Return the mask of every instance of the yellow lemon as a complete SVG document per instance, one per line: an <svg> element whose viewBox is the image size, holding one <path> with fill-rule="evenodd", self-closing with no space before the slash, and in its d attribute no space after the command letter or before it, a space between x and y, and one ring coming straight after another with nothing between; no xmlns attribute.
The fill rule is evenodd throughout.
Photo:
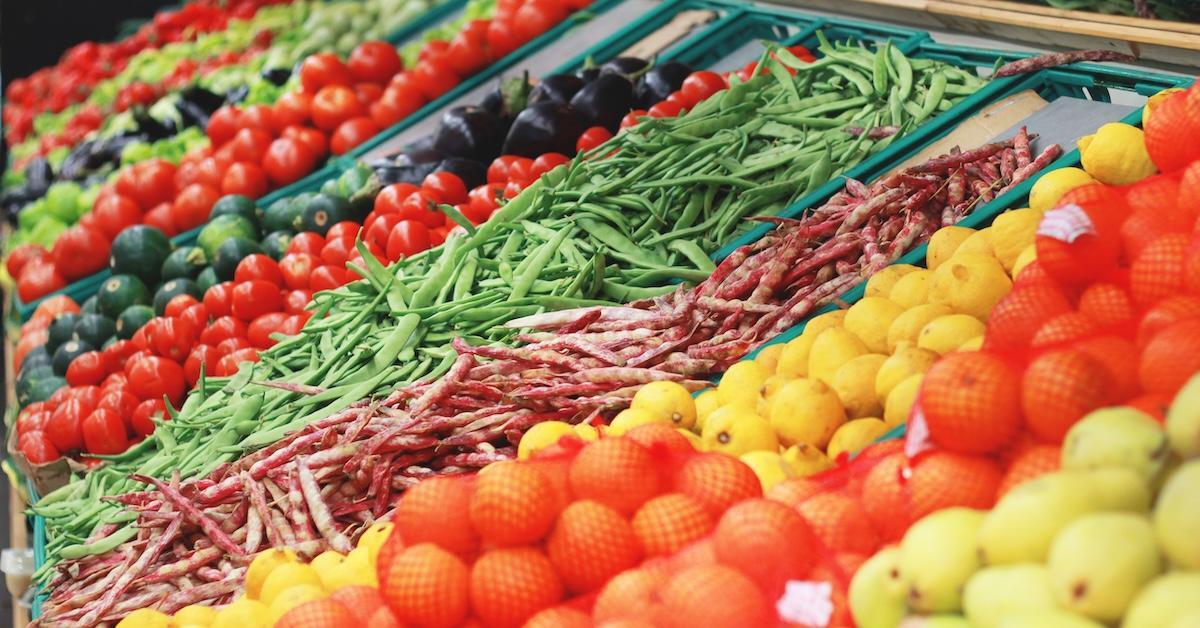
<svg viewBox="0 0 1200 628"><path fill-rule="evenodd" d="M884 297L867 297L852 305L847 311L844 323L844 328L860 338L871 353L882 353L887 351L887 337L889 328L896 317L903 313L905 308Z"/></svg>
<svg viewBox="0 0 1200 628"><path fill-rule="evenodd" d="M270 614L269 609L266 605L259 601L246 598L239 598L229 605L218 611L211 624L212 628L265 628L270 625Z"/></svg>
<svg viewBox="0 0 1200 628"><path fill-rule="evenodd" d="M769 410L769 401L765 397L761 396L757 400L755 406L755 411L759 416L764 417L768 416Z"/></svg>
<svg viewBox="0 0 1200 628"><path fill-rule="evenodd" d="M851 419L879 415L883 409L881 399L875 394L875 381L878 370L888 357L881 354L866 354L857 357L844 364L835 374L831 386L844 406L847 417Z"/></svg>
<svg viewBox="0 0 1200 628"><path fill-rule="evenodd" d="M939 229L932 235L929 242L926 257L926 263L929 270L934 270L942 263L950 258L958 248L967 238L976 233L976 230L970 228L957 226L947 226Z"/></svg>
<svg viewBox="0 0 1200 628"><path fill-rule="evenodd" d="M841 366L855 357L871 352L859 337L841 326L824 330L814 342L809 356L808 377L828 383L832 381L832 377Z"/></svg>
<svg viewBox="0 0 1200 628"><path fill-rule="evenodd" d="M142 608L132 612L120 621L117 625L118 628L169 628L173 625L171 617L163 613L156 610L146 608Z"/></svg>
<svg viewBox="0 0 1200 628"><path fill-rule="evenodd" d="M672 424L670 419L645 409L638 409L630 407L618 413L609 426L608 431L612 436L619 436L638 426L654 423Z"/></svg>
<svg viewBox="0 0 1200 628"><path fill-rule="evenodd" d="M275 597L285 590L296 586L305 585L321 586L322 582L319 574L311 565L298 563L285 563L275 568L267 577L263 584L259 598L266 604L271 605Z"/></svg>
<svg viewBox="0 0 1200 628"><path fill-rule="evenodd" d="M770 407L770 422L784 447L806 442L823 449L835 430L846 421L846 412L836 392L821 380L806 378L788 382L775 394Z"/></svg>
<svg viewBox="0 0 1200 628"><path fill-rule="evenodd" d="M1049 171L1044 174L1035 182L1030 191L1029 198L1029 204L1032 209L1044 212L1057 206L1059 199L1068 192L1078 187L1096 182L1094 178L1082 169L1074 167L1066 167Z"/></svg>
<svg viewBox="0 0 1200 628"><path fill-rule="evenodd" d="M769 401L773 395L777 392L779 388L787 382L796 378L788 376L776 374L769 377L764 381L763 397Z"/></svg>
<svg viewBox="0 0 1200 628"><path fill-rule="evenodd" d="M1149 155L1144 142L1144 134L1141 129L1124 123L1109 123L1102 126L1088 140L1080 139L1081 162L1085 171L1097 180L1108 185L1128 185L1156 173L1156 168Z"/></svg>
<svg viewBox="0 0 1200 628"><path fill-rule="evenodd" d="M981 349L984 341L984 336L980 335L966 341L957 348L957 351L977 351Z"/></svg>
<svg viewBox="0 0 1200 628"><path fill-rule="evenodd" d="M723 407L714 412L706 422L701 436L705 450L721 452L736 457L748 452L761 450L777 451L779 443L771 424L753 411L740 405L736 404Z"/></svg>
<svg viewBox="0 0 1200 628"><path fill-rule="evenodd" d="M676 382L666 381L656 381L645 385L636 393L631 403L631 409L644 410L669 420L674 426L689 429L695 424L697 414L695 401L686 388Z"/></svg>
<svg viewBox="0 0 1200 628"><path fill-rule="evenodd" d="M934 352L914 346L905 346L900 348L882 364L876 377L875 387L878 397L885 400L896 385L913 374L924 373L940 357Z"/></svg>
<svg viewBox="0 0 1200 628"><path fill-rule="evenodd" d="M345 560L345 556L333 550L327 550L313 558L309 565L319 573L336 566L340 564Z"/></svg>
<svg viewBox="0 0 1200 628"><path fill-rule="evenodd" d="M754 360L758 363L763 374L769 377L775 374L780 356L784 348L785 344L773 344L762 348L755 357Z"/></svg>
<svg viewBox="0 0 1200 628"><path fill-rule="evenodd" d="M990 240L992 251L1007 272L1011 273L1018 258L1025 248L1034 243L1036 231L1043 217L1043 212L1029 208L1022 208L1006 212L997 217L991 227L992 233Z"/></svg>
<svg viewBox="0 0 1200 628"><path fill-rule="evenodd" d="M367 548L368 552L373 563L392 532L394 525L390 522L372 524L363 534L360 538L356 547L361 548Z"/></svg>
<svg viewBox="0 0 1200 628"><path fill-rule="evenodd" d="M326 591L332 592L345 587L354 585L377 586L377 577L372 567L360 568L344 563L325 571L321 573L323 586Z"/></svg>
<svg viewBox="0 0 1200 628"><path fill-rule="evenodd" d="M836 460L843 452L853 454L861 450L887 432L889 428L882 419L870 417L852 420L839 427L831 439L825 454L832 460Z"/></svg>
<svg viewBox="0 0 1200 628"><path fill-rule="evenodd" d="M269 625L275 625L281 617L294 608L308 602L328 597L326 592L321 586L305 584L291 587L280 592L268 606Z"/></svg>
<svg viewBox="0 0 1200 628"><path fill-rule="evenodd" d="M871 276L866 285L864 297L889 297L892 289L900 278L914 271L919 270L916 266L905 264L898 264L888 266Z"/></svg>
<svg viewBox="0 0 1200 628"><path fill-rule="evenodd" d="M246 596L251 599L259 599L261 590L266 579L275 568L281 565L291 563L298 563L299 559L295 553L290 550L282 549L271 549L259 553L252 561L247 571L245 582L245 588Z"/></svg>
<svg viewBox="0 0 1200 628"><path fill-rule="evenodd" d="M721 406L716 389L707 389L695 398L695 402L697 411L697 420L692 430L697 432L702 431L705 422L707 418L713 412Z"/></svg>
<svg viewBox="0 0 1200 628"><path fill-rule="evenodd" d="M703 450L704 446L703 442L699 435L694 432L693 431L681 428L677 428L677 432L684 436L695 450Z"/></svg>
<svg viewBox="0 0 1200 628"><path fill-rule="evenodd" d="M996 303L1011 291L1012 283L1001 264L991 255L959 253L933 273L929 294L930 302L943 304L960 313L968 314L985 322Z"/></svg>
<svg viewBox="0 0 1200 628"><path fill-rule="evenodd" d="M994 256L991 240L993 230L989 227L978 231L973 234L961 243L954 255L979 254L990 256Z"/></svg>
<svg viewBox="0 0 1200 628"><path fill-rule="evenodd" d="M982 336L986 329L984 324L974 317L966 314L951 314L939 317L928 323L921 331L917 344L918 348L927 349L941 355L955 351L965 342L977 336Z"/></svg>
<svg viewBox="0 0 1200 628"><path fill-rule="evenodd" d="M766 377L757 363L749 360L744 360L736 363L730 367L722 377L717 388L717 394L720 405L725 406L740 400L747 403L752 407L761 393Z"/></svg>
<svg viewBox="0 0 1200 628"><path fill-rule="evenodd" d="M896 282L890 293L888 298L905 309L928 303L929 280L932 274L929 270L919 269L903 276Z"/></svg>
<svg viewBox="0 0 1200 628"><path fill-rule="evenodd" d="M902 344L916 345L921 329L929 322L941 316L954 313L948 306L941 304L923 304L908 309L895 319L888 330L887 350L889 354L894 352Z"/></svg>
<svg viewBox="0 0 1200 628"><path fill-rule="evenodd" d="M216 609L208 606L203 606L194 604L185 607L181 609L174 614L174 620L176 624L181 625L189 624L192 625L207 626L211 625L217 614Z"/></svg>
<svg viewBox="0 0 1200 628"><path fill-rule="evenodd" d="M548 421L536 424L522 436L518 444L518 459L528 459L536 453L555 444L564 436L576 434L571 424L559 421Z"/></svg>
<svg viewBox="0 0 1200 628"><path fill-rule="evenodd" d="M1019 277L1021 271L1031 263L1036 260L1037 255L1036 248L1036 244L1029 244L1023 249L1014 262L1010 274L1013 279Z"/></svg>
<svg viewBox="0 0 1200 628"><path fill-rule="evenodd" d="M573 426L576 435L586 442L592 442L598 440L600 435L598 428L587 423L581 423Z"/></svg>
<svg viewBox="0 0 1200 628"><path fill-rule="evenodd" d="M923 373L917 373L908 376L897 384L886 397L883 420L889 428L906 422L920 389L921 382L924 377Z"/></svg>
<svg viewBox="0 0 1200 628"><path fill-rule="evenodd" d="M835 310L815 317L807 323L801 335L786 343L777 364L776 374L791 377L803 377L807 375L809 353L813 343L819 334L829 328L841 326L847 313L843 310Z"/></svg>
<svg viewBox="0 0 1200 628"><path fill-rule="evenodd" d="M740 455L739 459L753 470L758 478L764 493L780 482L791 476L790 469L780 454L774 451L754 451Z"/></svg>
<svg viewBox="0 0 1200 628"><path fill-rule="evenodd" d="M782 458L793 476L798 477L804 477L816 474L834 467L833 461L822 451L817 446L806 443L798 443L783 451Z"/></svg>
<svg viewBox="0 0 1200 628"><path fill-rule="evenodd" d="M1161 105L1163 101L1184 89L1180 88L1168 88L1150 96L1144 106L1142 113L1142 127L1144 128L1156 108Z"/></svg>

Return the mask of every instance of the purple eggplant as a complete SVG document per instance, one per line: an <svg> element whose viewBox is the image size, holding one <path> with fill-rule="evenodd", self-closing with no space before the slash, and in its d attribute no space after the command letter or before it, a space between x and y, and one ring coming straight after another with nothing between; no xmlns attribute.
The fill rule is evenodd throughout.
<svg viewBox="0 0 1200 628"><path fill-rule="evenodd" d="M584 81L576 76L569 74L556 74L547 77L531 90L528 99L528 104L536 104L540 102L556 102L566 104L570 102L572 97L585 85Z"/></svg>
<svg viewBox="0 0 1200 628"><path fill-rule="evenodd" d="M576 140L587 126L583 118L569 105L551 102L544 102L527 107L516 117L504 143L502 154L517 155L534 158L546 153L555 152L567 155L574 155Z"/></svg>
<svg viewBox="0 0 1200 628"><path fill-rule="evenodd" d="M615 133L622 118L637 105L632 83L622 75L614 73L605 73L578 91L569 103L584 119L588 126L601 126Z"/></svg>
<svg viewBox="0 0 1200 628"><path fill-rule="evenodd" d="M680 89L683 82L692 71L690 67L685 64L674 61L668 61L655 66L642 75L637 84L635 94L640 107L646 109L666 99L672 93Z"/></svg>
<svg viewBox="0 0 1200 628"><path fill-rule="evenodd" d="M452 109L444 114L440 124L434 136L433 147L449 155L482 161L491 159L497 154L504 139L503 125L497 116L480 107L466 106Z"/></svg>

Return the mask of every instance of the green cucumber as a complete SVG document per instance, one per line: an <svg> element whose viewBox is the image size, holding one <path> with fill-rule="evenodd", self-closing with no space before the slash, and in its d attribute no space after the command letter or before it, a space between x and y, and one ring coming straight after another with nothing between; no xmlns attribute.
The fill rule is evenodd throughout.
<svg viewBox="0 0 1200 628"><path fill-rule="evenodd" d="M201 248L194 246L185 246L177 249L170 254L163 263L160 274L163 281L182 278L194 280L208 265L208 260Z"/></svg>
<svg viewBox="0 0 1200 628"><path fill-rule="evenodd" d="M165 234L157 228L145 225L135 225L123 231L113 240L110 251L109 267L114 275L127 274L135 276L148 286L158 283L163 263L171 252L171 243Z"/></svg>
<svg viewBox="0 0 1200 628"><path fill-rule="evenodd" d="M136 304L147 305L151 304L151 295L145 284L135 276L129 275L116 275L103 282L98 296L100 313L115 319L128 307Z"/></svg>
<svg viewBox="0 0 1200 628"><path fill-rule="evenodd" d="M116 328L115 322L110 318L100 314L88 314L82 316L74 328L74 337L85 342L94 347L100 347L111 337L115 334Z"/></svg>
<svg viewBox="0 0 1200 628"><path fill-rule="evenodd" d="M51 323L48 329L48 334L46 342L46 350L52 354L60 346L74 337L75 326L81 318L81 315L77 313L63 313L56 317Z"/></svg>
<svg viewBox="0 0 1200 628"><path fill-rule="evenodd" d="M147 305L141 304L134 304L125 309L118 317L116 322L115 329L116 336L121 339L129 339L133 336L135 332L156 316L153 308Z"/></svg>

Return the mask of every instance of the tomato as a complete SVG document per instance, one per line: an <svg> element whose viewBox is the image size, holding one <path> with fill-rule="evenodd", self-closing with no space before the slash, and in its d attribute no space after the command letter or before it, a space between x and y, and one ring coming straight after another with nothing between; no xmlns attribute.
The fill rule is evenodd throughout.
<svg viewBox="0 0 1200 628"><path fill-rule="evenodd" d="M38 298L66 287L67 282L56 270L53 263L35 260L26 265L17 281L18 295L23 302L29 303Z"/></svg>
<svg viewBox="0 0 1200 628"><path fill-rule="evenodd" d="M248 128L271 132L276 131L276 122L274 118L274 111L270 106L262 104L256 104L247 106L243 109L237 123L238 130Z"/></svg>
<svg viewBox="0 0 1200 628"><path fill-rule="evenodd" d="M286 250L287 253L306 253L314 256L318 256L325 243L325 238L314 232L301 232L293 237Z"/></svg>
<svg viewBox="0 0 1200 628"><path fill-rule="evenodd" d="M309 149L309 151L313 154L313 158L318 160L326 155L328 150L328 138L326 134L318 129L306 126L290 126L283 130L282 137L293 139Z"/></svg>
<svg viewBox="0 0 1200 628"><path fill-rule="evenodd" d="M168 317L179 317L188 307L200 303L197 299L189 294L179 294L172 298L167 304L164 309L164 315Z"/></svg>
<svg viewBox="0 0 1200 628"><path fill-rule="evenodd" d="M234 283L241 283L256 279L270 282L277 286L283 286L283 277L278 263L267 255L261 254L251 254L242 259L237 266L235 272Z"/></svg>
<svg viewBox="0 0 1200 628"><path fill-rule="evenodd" d="M352 81L352 75L349 69L335 54L329 53L312 54L302 62L300 69L300 81L305 92L315 93L325 86L330 85L349 85Z"/></svg>
<svg viewBox="0 0 1200 628"><path fill-rule="evenodd" d="M199 332L191 323L179 318L159 317L152 320L146 325L148 340L153 351L158 355L179 362L183 361L186 357L198 338Z"/></svg>
<svg viewBox="0 0 1200 628"><path fill-rule="evenodd" d="M98 409L107 409L112 411L126 421L130 419L140 402L137 397L123 388L115 388L104 391L96 407Z"/></svg>
<svg viewBox="0 0 1200 628"><path fill-rule="evenodd" d="M240 320L229 315L225 315L213 320L201 333L199 338L201 343L216 346L221 342L230 338L244 337L246 333L246 325Z"/></svg>
<svg viewBox="0 0 1200 628"><path fill-rule="evenodd" d="M143 400L168 398L174 407L182 403L185 391L182 367L175 361L160 356L149 356L132 361L128 370L130 391Z"/></svg>
<svg viewBox="0 0 1200 628"><path fill-rule="evenodd" d="M291 289L300 289L307 288L309 283L309 277L312 271L319 263L316 257L307 253L288 253L283 256L278 265L284 285Z"/></svg>
<svg viewBox="0 0 1200 628"><path fill-rule="evenodd" d="M215 349L217 357L222 357L240 349L249 348L252 346L249 341L245 336L238 336L225 339L215 345Z"/></svg>
<svg viewBox="0 0 1200 628"><path fill-rule="evenodd" d="M413 76L417 83L420 93L429 100L433 100L454 88L461 81L454 71L445 61L436 59L427 59L418 62L413 71Z"/></svg>
<svg viewBox="0 0 1200 628"><path fill-rule="evenodd" d="M222 180L221 189L223 195L238 194L252 198L257 198L264 195L269 189L267 175L262 168L253 162L235 162L226 172Z"/></svg>
<svg viewBox="0 0 1200 628"><path fill-rule="evenodd" d="M121 365L122 370L111 373L107 376L101 385L101 389L102 393L106 393L114 389L123 390L127 388L128 382L128 377L124 370L124 364ZM106 354L106 360L109 360L110 366L115 366L115 362L112 361L112 354L107 353L112 349L113 345L103 350ZM132 354L132 346L130 346L131 352ZM120 342L129 342L127 341L117 341Z"/></svg>
<svg viewBox="0 0 1200 628"><path fill-rule="evenodd" d="M164 418L168 417L165 404L161 398L154 399L148 399L139 403L130 419L129 423L134 433L140 436L147 436L153 432L155 428L152 418Z"/></svg>
<svg viewBox="0 0 1200 628"><path fill-rule="evenodd" d="M612 138L613 135L605 127L595 126L587 129L578 139L576 143L576 148L577 152L586 152L602 144Z"/></svg>
<svg viewBox="0 0 1200 628"><path fill-rule="evenodd" d="M231 310L231 296L234 282L229 281L212 285L205 293L202 301L209 315L217 318L225 316L229 314Z"/></svg>
<svg viewBox="0 0 1200 628"><path fill-rule="evenodd" d="M369 82L364 82L355 84L354 90L359 102L368 107L376 102L381 98L383 91L383 86L377 83Z"/></svg>
<svg viewBox="0 0 1200 628"><path fill-rule="evenodd" d="M20 452L31 464L44 464L52 462L61 458L61 454L44 431L34 430L19 436L17 445Z"/></svg>
<svg viewBox="0 0 1200 628"><path fill-rule="evenodd" d="M55 391L45 403L45 409L52 411L56 409L60 405L73 397L73 389L69 387L62 387Z"/></svg>
<svg viewBox="0 0 1200 628"><path fill-rule="evenodd" d="M386 100L388 91L395 91L402 94L417 94L422 104L424 103L423 95L421 97L418 81L413 71L409 70L405 70L398 73L389 81L385 89L385 94L382 98Z"/></svg>
<svg viewBox="0 0 1200 628"><path fill-rule="evenodd" d="M498 16L489 23L486 37L488 47L492 54L493 58L500 58L507 55L520 47L523 43L508 21L502 19Z"/></svg>
<svg viewBox="0 0 1200 628"><path fill-rule="evenodd" d="M66 374L66 382L71 386L98 385L107 376L108 368L104 357L100 351L89 351L79 355L69 364Z"/></svg>
<svg viewBox="0 0 1200 628"><path fill-rule="evenodd" d="M321 252L320 258L323 264L339 266L344 266L354 249L354 241L353 237L344 237L342 238L327 238L326 243Z"/></svg>
<svg viewBox="0 0 1200 628"><path fill-rule="evenodd" d="M154 159L137 164L132 170L135 180L132 195L141 208L153 207L161 203L170 201L174 194L174 179L176 172L176 167L171 163L161 159Z"/></svg>
<svg viewBox="0 0 1200 628"><path fill-rule="evenodd" d="M504 187L502 195L506 200L510 200L516 197L523 189L529 185L528 181L514 180L509 181Z"/></svg>
<svg viewBox="0 0 1200 628"><path fill-rule="evenodd" d="M232 312L235 317L247 323L264 314L282 310L282 298L279 286L268 281L254 279L244 282L235 283L232 295Z"/></svg>
<svg viewBox="0 0 1200 628"><path fill-rule="evenodd" d="M222 148L229 148L231 152L231 157L236 161L252 162L257 163L261 162L273 140L271 133L259 128L242 128L237 132L232 140Z"/></svg>
<svg viewBox="0 0 1200 628"><path fill-rule="evenodd" d="M192 348L183 366L185 382L189 388L194 388L199 380L202 366L208 376L212 374L211 370L217 359L216 351L213 346L206 344L199 344Z"/></svg>
<svg viewBox="0 0 1200 628"><path fill-rule="evenodd" d="M20 367L24 359L30 351L45 344L48 338L48 331L45 327L32 332L22 331L20 338L14 350L13 363L13 369L19 372Z"/></svg>
<svg viewBox="0 0 1200 628"><path fill-rule="evenodd" d="M693 107L695 103L690 103L682 93L681 91L674 91L664 101L679 105L682 109L687 110Z"/></svg>
<svg viewBox="0 0 1200 628"><path fill-rule="evenodd" d="M110 246L110 242L101 231L81 225L76 225L62 232L55 241L51 254L55 268L66 280L74 280L94 273L106 267Z"/></svg>
<svg viewBox="0 0 1200 628"><path fill-rule="evenodd" d="M724 78L719 74L707 70L692 72L683 82L680 90L689 108L705 100L717 92L727 88L727 84Z"/></svg>
<svg viewBox="0 0 1200 628"><path fill-rule="evenodd" d="M429 229L425 224L412 220L403 220L395 225L389 235L386 250L389 260L396 261L402 256L409 256L427 249L431 246Z"/></svg>
<svg viewBox="0 0 1200 628"><path fill-rule="evenodd" d="M207 310L202 303L194 303L186 308L183 312L178 315L178 318L186 321L192 325L194 329L199 330L204 329L208 321L208 317Z"/></svg>
<svg viewBox="0 0 1200 628"><path fill-rule="evenodd" d="M418 220L431 227L436 226L442 222L442 213L436 208L443 201L439 193L433 190L422 188L410 194L403 202L398 215L404 220Z"/></svg>
<svg viewBox="0 0 1200 628"><path fill-rule="evenodd" d="M110 240L115 238L122 231L129 227L143 222L143 214L137 203L126 197L117 194L113 194L97 200L93 207L91 214L95 216L99 227ZM16 275L10 269L10 274Z"/></svg>
<svg viewBox="0 0 1200 628"><path fill-rule="evenodd" d="M280 327L289 314L282 312L272 312L260 316L253 320L248 327L247 337L252 346L259 349L267 349L278 342L269 336L278 331Z"/></svg>
<svg viewBox="0 0 1200 628"><path fill-rule="evenodd" d="M18 414L16 426L18 434L24 433L29 431L42 430L48 421L52 412L44 402L36 402L27 406Z"/></svg>
<svg viewBox="0 0 1200 628"><path fill-rule="evenodd" d="M182 230L175 224L175 213L174 206L170 203L163 203L153 208L142 217L143 224L157 228L170 238L176 235Z"/></svg>
<svg viewBox="0 0 1200 628"><path fill-rule="evenodd" d="M566 18L568 14L567 8L557 0L527 0L515 13L512 23L516 36L523 41L530 41L551 28Z"/></svg>
<svg viewBox="0 0 1200 628"><path fill-rule="evenodd" d="M287 292L284 297L284 311L288 314L297 314L304 311L307 305L311 302L312 296L312 292L306 289L295 289Z"/></svg>
<svg viewBox="0 0 1200 628"><path fill-rule="evenodd" d="M334 289L348 283L352 278L352 273L343 267L324 265L313 270L309 280L309 289L314 292Z"/></svg>
<svg viewBox="0 0 1200 628"><path fill-rule="evenodd" d="M273 109L274 132L280 133L286 128L293 125L304 125L309 121L312 98L311 94L299 91L284 93L276 102Z"/></svg>
<svg viewBox="0 0 1200 628"><path fill-rule="evenodd" d="M397 214L385 214L376 216L367 222L363 238L369 243L382 248L386 248L387 239L393 226L403 219Z"/></svg>
<svg viewBox="0 0 1200 628"><path fill-rule="evenodd" d="M102 395L102 391L99 386L93 385L83 385L69 388L71 398L78 399L89 412L96 407Z"/></svg>
<svg viewBox="0 0 1200 628"><path fill-rule="evenodd" d="M69 451L82 448L84 443L81 428L81 420L95 408L87 407L78 399L68 398L58 405L47 422L44 430L54 447L60 451Z"/></svg>
<svg viewBox="0 0 1200 628"><path fill-rule="evenodd" d="M176 198L172 207L172 223L178 228L187 230L202 225L209 220L212 207L221 196L220 192L216 189L203 184L192 184L180 192Z"/></svg>
<svg viewBox="0 0 1200 628"><path fill-rule="evenodd" d="M262 169L270 180L275 186L283 186L298 180L304 177L315 169L320 155L324 149L319 153L315 152L313 147L304 141L293 137L282 137L271 142L262 160ZM319 132L314 131L319 136Z"/></svg>
<svg viewBox="0 0 1200 628"><path fill-rule="evenodd" d="M559 153L547 153L540 156L533 161L531 168L531 178L535 180L547 172L560 165L565 164L570 162L570 158Z"/></svg>
<svg viewBox="0 0 1200 628"><path fill-rule="evenodd" d="M300 314L294 314L287 317L280 327L279 332L285 336L296 336L301 330L306 320L304 316Z"/></svg>
<svg viewBox="0 0 1200 628"><path fill-rule="evenodd" d="M360 116L345 121L338 125L330 140L330 149L333 154L340 155L345 153L379 133L381 129L370 117Z"/></svg>
<svg viewBox="0 0 1200 628"><path fill-rule="evenodd" d="M342 122L365 114L365 110L352 89L339 85L330 85L317 92L312 103L311 114L314 125L318 128L325 131L335 130Z"/></svg>
<svg viewBox="0 0 1200 628"><path fill-rule="evenodd" d="M242 112L232 105L226 105L217 109L210 117L206 129L206 133L214 146L219 146L233 138L239 128L238 121Z"/></svg>
<svg viewBox="0 0 1200 628"><path fill-rule="evenodd" d="M461 178L452 172L442 171L429 174L422 182L422 188L434 192L441 202L449 204L456 204L464 202L468 199L467 190Z"/></svg>
<svg viewBox="0 0 1200 628"><path fill-rule="evenodd" d="M419 50L418 61L430 60L443 61L448 50L449 46L449 42L441 39L434 39L424 43Z"/></svg>
<svg viewBox="0 0 1200 628"><path fill-rule="evenodd" d="M381 129L385 129L401 121L407 114L402 112L399 107L392 104L380 101L372 102L368 107L368 114L371 120Z"/></svg>
<svg viewBox="0 0 1200 628"><path fill-rule="evenodd" d="M238 371L239 365L243 362L259 362L258 350L247 347L233 352L223 357L218 361L217 368L220 372L228 375L232 375Z"/></svg>
<svg viewBox="0 0 1200 628"><path fill-rule="evenodd" d="M399 212L404 201L409 195L420 188L410 183L394 183L385 187L376 195L373 207L374 211L383 214L395 213Z"/></svg>
<svg viewBox="0 0 1200 628"><path fill-rule="evenodd" d="M480 34L474 34L463 31L457 34L450 42L445 54L445 60L458 76L470 76L486 66L489 61L489 56L486 41L486 30Z"/></svg>
<svg viewBox="0 0 1200 628"><path fill-rule="evenodd" d="M394 75L402 69L402 63L399 55L394 47L387 43L380 41L368 41L360 44L352 51L348 59L348 68L351 74L359 81L367 81L379 83L385 83Z"/></svg>
<svg viewBox="0 0 1200 628"><path fill-rule="evenodd" d="M214 156L199 161L194 174L192 180L183 185L180 185L180 180L176 177L176 184L177 190L181 190L191 183L201 183L214 188L220 188L225 172L233 162Z"/></svg>
<svg viewBox="0 0 1200 628"><path fill-rule="evenodd" d="M106 365L110 371L118 372L124 369L127 360L137 349L130 340L120 339L102 350ZM107 382L112 376L111 374L103 381Z"/></svg>
<svg viewBox="0 0 1200 628"><path fill-rule="evenodd" d="M34 259L45 259L48 254L45 248L38 244L32 243L23 243L12 248L5 263L6 269L11 277L15 278L20 276L22 270L28 262ZM134 209L136 212L136 205Z"/></svg>
<svg viewBox="0 0 1200 628"><path fill-rule="evenodd" d="M96 409L82 421L81 431L86 451L94 454L111 455L123 452L129 445L125 424L117 413L108 409Z"/></svg>
<svg viewBox="0 0 1200 628"><path fill-rule="evenodd" d="M646 116L648 112L642 109L635 109L624 116L619 124L619 128L622 129L628 128L637 125L639 122L639 118Z"/></svg>

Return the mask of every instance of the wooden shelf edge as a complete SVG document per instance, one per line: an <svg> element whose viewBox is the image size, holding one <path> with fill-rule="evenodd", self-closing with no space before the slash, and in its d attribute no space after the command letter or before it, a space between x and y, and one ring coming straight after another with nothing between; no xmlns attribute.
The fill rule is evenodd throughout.
<svg viewBox="0 0 1200 628"><path fill-rule="evenodd" d="M1060 9L1048 6L1005 0L957 0L957 4L968 5L1007 10L1022 13L1056 17L1079 21L1085 21L1124 26L1142 28L1158 31L1173 31L1200 35L1200 24L1106 14L1097 12Z"/></svg>

